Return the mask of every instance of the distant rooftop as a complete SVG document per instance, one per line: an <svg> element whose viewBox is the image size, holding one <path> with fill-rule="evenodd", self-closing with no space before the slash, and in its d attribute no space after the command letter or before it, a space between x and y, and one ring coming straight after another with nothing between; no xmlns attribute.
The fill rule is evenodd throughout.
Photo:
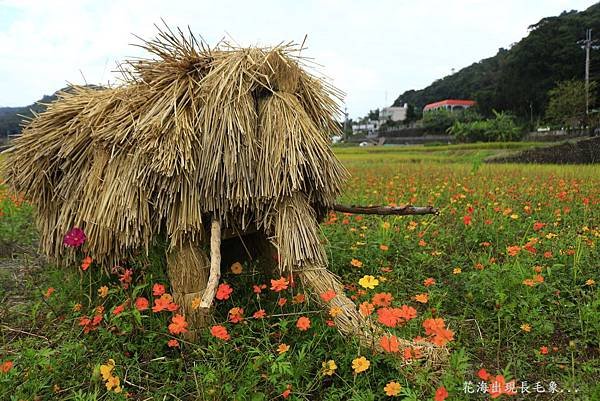
<svg viewBox="0 0 600 401"><path fill-rule="evenodd" d="M476 102L472 100L448 99L428 104L424 107L423 111L433 110L443 108L453 110L456 108L465 109L474 106Z"/></svg>

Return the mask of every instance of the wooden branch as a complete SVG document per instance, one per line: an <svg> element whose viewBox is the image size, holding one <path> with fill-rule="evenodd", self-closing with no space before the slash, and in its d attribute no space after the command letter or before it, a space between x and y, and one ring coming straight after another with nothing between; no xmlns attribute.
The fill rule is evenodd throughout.
<svg viewBox="0 0 600 401"><path fill-rule="evenodd" d="M210 250L210 271L206 289L201 299L200 308L210 308L215 297L220 277L220 272L221 256L220 252L221 238L221 225L220 220L213 218L211 225Z"/></svg>
<svg viewBox="0 0 600 401"><path fill-rule="evenodd" d="M439 214L439 210L437 208L430 206L422 207L407 205L401 207L381 206L349 206L337 204L333 206L333 210L339 212L355 214L365 214L388 215L414 215Z"/></svg>

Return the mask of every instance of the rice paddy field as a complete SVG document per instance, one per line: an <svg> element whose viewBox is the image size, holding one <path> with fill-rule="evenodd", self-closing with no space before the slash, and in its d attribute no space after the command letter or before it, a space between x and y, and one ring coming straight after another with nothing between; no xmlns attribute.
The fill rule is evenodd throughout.
<svg viewBox="0 0 600 401"><path fill-rule="evenodd" d="M532 145L520 144L417 147L336 148L336 153L352 174L340 204L433 205L441 209L438 216L365 216L330 213L321 225L331 270L342 278L346 292L365 316L388 333L380 339L385 352L377 354L359 345L356 339L343 337L334 326L335 307L324 311L304 293L301 283L260 269L260 261L225 266L213 322L194 344L184 339L185 322L177 318L164 269L164 244L157 243L152 251L105 270L82 254L81 264L60 268L47 263L36 253L35 206L3 189L0 196L0 400L385 400L600 400L600 251L600 169L596 166L485 164L482 158ZM447 360L441 365L430 364L418 349L398 346L398 338L431 342L448 349Z"/></svg>

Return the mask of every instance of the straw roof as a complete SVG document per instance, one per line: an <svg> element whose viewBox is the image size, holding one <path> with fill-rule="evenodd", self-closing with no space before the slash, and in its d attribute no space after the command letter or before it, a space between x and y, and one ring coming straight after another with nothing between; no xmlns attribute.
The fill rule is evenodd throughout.
<svg viewBox="0 0 600 401"><path fill-rule="evenodd" d="M88 237L85 251L103 262L114 263L133 252L148 250L157 236L166 236L173 248L188 240L206 242L205 226L213 216L242 231L251 225L268 233L276 233L278 205L286 204L293 214L293 203L306 203L318 212L330 207L341 190L348 173L331 152L329 136L340 131L337 121L340 93L324 80L307 72L305 59L300 56L300 48L292 44L282 44L272 48L236 47L223 43L212 49L198 42L194 36L168 30L142 45L154 58L129 60L122 64L123 85L109 88L74 87L57 95L58 99L29 123L8 153L4 169L8 183L37 205L42 250L64 262L75 255L63 245L63 236L74 226L82 228ZM321 250L308 248L308 258L322 259Z"/></svg>

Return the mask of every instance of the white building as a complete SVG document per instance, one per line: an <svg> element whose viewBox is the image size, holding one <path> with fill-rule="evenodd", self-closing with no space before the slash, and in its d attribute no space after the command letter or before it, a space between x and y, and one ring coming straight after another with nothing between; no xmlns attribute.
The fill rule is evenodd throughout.
<svg viewBox="0 0 600 401"><path fill-rule="evenodd" d="M380 124L380 121L376 120L368 120L367 122L354 124L352 126L352 130L353 134L362 133L364 133L370 135L374 134L379 128Z"/></svg>
<svg viewBox="0 0 600 401"><path fill-rule="evenodd" d="M406 120L407 116L408 105L406 103L400 107L386 107L381 110L379 114L379 123L382 124L388 121L396 122L400 122Z"/></svg>

